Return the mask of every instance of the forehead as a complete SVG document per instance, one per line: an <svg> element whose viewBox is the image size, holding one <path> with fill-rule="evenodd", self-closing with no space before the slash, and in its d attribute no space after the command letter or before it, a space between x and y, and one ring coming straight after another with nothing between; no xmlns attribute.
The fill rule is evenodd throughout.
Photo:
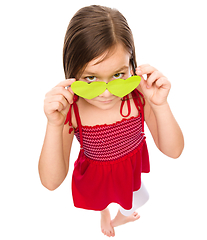
<svg viewBox="0 0 207 240"><path fill-rule="evenodd" d="M95 75L108 76L109 76L115 73L123 68L129 68L130 57L130 53L126 51L126 50L121 44L117 44L114 48L109 51L106 51L104 54L89 62L86 67L83 74Z"/></svg>

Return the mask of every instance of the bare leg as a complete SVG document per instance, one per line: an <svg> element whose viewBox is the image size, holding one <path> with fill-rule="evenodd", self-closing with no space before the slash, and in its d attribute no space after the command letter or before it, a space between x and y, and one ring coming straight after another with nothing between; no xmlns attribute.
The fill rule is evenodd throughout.
<svg viewBox="0 0 207 240"><path fill-rule="evenodd" d="M116 227L127 223L129 222L133 222L139 219L140 217L137 212L135 212L129 216L125 216L121 214L120 210L119 210L116 216L111 222L112 227Z"/></svg>
<svg viewBox="0 0 207 240"><path fill-rule="evenodd" d="M110 213L108 208L107 208L102 211L101 212L101 229L103 234L109 237L112 237L110 236L114 237L115 235L114 229L111 224L111 218Z"/></svg>
<svg viewBox="0 0 207 240"><path fill-rule="evenodd" d="M124 224L128 222L132 222L138 220L140 217L136 211L135 210L140 207L144 205L149 199L149 195L143 183L143 181L140 188L138 191L133 192L133 197L132 208L129 210L127 210L123 209L120 205L120 209L117 214L117 215L112 221L112 226L115 227Z"/></svg>

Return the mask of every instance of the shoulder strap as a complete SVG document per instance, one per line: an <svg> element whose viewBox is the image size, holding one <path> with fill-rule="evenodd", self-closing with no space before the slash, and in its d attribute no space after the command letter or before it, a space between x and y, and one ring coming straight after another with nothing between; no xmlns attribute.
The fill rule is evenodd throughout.
<svg viewBox="0 0 207 240"><path fill-rule="evenodd" d="M128 117L129 116L131 112L131 108L129 96L127 95L128 96L124 96L121 104L120 113L122 117ZM129 114L125 115L123 113L123 108L126 101L127 101L128 113Z"/></svg>
<svg viewBox="0 0 207 240"><path fill-rule="evenodd" d="M69 126L73 127L72 126L72 109L73 105L78 99L76 95L74 95L73 102L73 104L71 104L68 112L66 118L64 125L65 124L66 125L69 121ZM72 131L68 132L71 133ZM73 128L71 129L73 130Z"/></svg>
<svg viewBox="0 0 207 240"><path fill-rule="evenodd" d="M80 136L80 146L81 144L80 148L83 149L83 141L82 128L81 121L79 113L78 108L76 101L78 100L78 98L75 94L74 99L74 101L72 105L71 103L66 119L65 123L66 125L69 121L70 130L69 128L69 133L70 135L73 130L72 123L72 109L73 107L74 111L78 127Z"/></svg>
<svg viewBox="0 0 207 240"><path fill-rule="evenodd" d="M145 100L143 94L136 89L132 92L132 96L136 107L140 115L140 111L142 115L142 121L144 124L144 111L143 107L145 104ZM128 117L130 115L131 111L131 108L129 96L128 94L127 96L123 97L122 104L121 102L120 114L124 117ZM127 103L128 111L127 115L124 115L123 112L123 108L126 101ZM143 100L143 104L141 98L139 97L141 96ZM142 124L143 126L145 125L143 124Z"/></svg>
<svg viewBox="0 0 207 240"><path fill-rule="evenodd" d="M145 101L144 97L142 93L136 89L132 92L133 99L136 107L139 112L139 115L141 112L142 126L142 131L144 134L144 109ZM141 96L143 100L143 104L141 98Z"/></svg>
<svg viewBox="0 0 207 240"><path fill-rule="evenodd" d="M75 101L73 104L73 106L74 110L77 123L79 131L80 137L80 148L83 149L83 139L82 128L81 121L79 113L77 104L76 103Z"/></svg>

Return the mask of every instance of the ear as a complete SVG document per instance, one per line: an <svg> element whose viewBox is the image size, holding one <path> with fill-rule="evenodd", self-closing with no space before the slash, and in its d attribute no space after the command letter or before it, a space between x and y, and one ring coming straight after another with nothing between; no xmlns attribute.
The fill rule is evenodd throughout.
<svg viewBox="0 0 207 240"><path fill-rule="evenodd" d="M134 73L132 69L130 72L133 77L134 75Z"/></svg>

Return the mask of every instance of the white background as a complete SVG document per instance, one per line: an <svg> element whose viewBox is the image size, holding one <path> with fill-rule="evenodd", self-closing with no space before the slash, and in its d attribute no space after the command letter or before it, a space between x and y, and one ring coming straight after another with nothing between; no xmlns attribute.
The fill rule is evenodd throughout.
<svg viewBox="0 0 207 240"><path fill-rule="evenodd" d="M84 237L92 239L108 239L100 232L100 213L77 209L73 205L71 191L71 176L74 164L80 147L75 140L72 150L70 165L70 171L65 181L56 191L50 192L41 185L38 174L38 160L44 138L46 121L43 111L43 105L44 95L54 86L64 79L62 63L62 53L63 41L67 26L71 18L79 8L87 5L98 4L116 8L124 14L134 34L138 65L149 63L165 74L172 83L172 87L169 97L169 102L173 112L184 134L185 140L185 150L179 159L174 160L165 156L157 150L148 130L146 132L151 162L151 173L145 174L143 178L150 195L150 201L138 211L142 217L137 222L120 227L116 229L116 239L137 239L144 240L155 239L164 240L185 239L189 238L203 240L207 239L206 227L207 223L206 162L207 158L206 153L207 116L206 111L206 75L207 67L206 0L180 0L168 1L164 0L120 1L103 0L89 1L50 0L22 1L7 0L0 3L0 102L1 106L0 131L1 148L0 155L0 238L5 240L18 239L36 239L40 240L51 239L80 239ZM116 213L118 205L112 204L110 208L112 212L112 218Z"/></svg>

